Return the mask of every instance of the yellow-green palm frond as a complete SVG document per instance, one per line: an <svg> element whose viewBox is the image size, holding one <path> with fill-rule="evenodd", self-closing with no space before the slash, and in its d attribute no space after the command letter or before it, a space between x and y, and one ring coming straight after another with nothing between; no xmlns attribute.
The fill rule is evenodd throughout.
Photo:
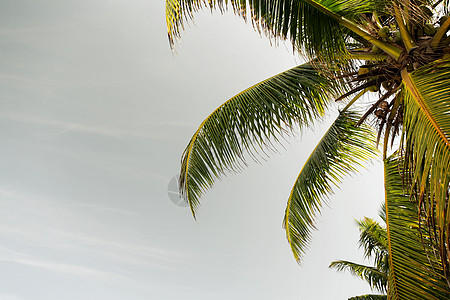
<svg viewBox="0 0 450 300"><path fill-rule="evenodd" d="M369 283L370 287L380 292L386 292L387 281L388 279L387 273L383 272L377 268L359 264L348 261L339 260L341 261L334 261L330 264L329 268L335 269L339 272L345 271L349 271L353 275Z"/></svg>
<svg viewBox="0 0 450 300"><path fill-rule="evenodd" d="M376 3L381 0L364 1L360 0L243 0L213 0L209 1L193 0L166 0L166 17L169 37L171 44L179 37L185 23L192 19L195 11L204 8L226 10L229 3L236 14L246 19L248 14L256 30L272 38L290 39L295 48L304 50L307 55L324 59L341 59L347 55L345 42L348 37L348 30L341 26L343 18L357 20L362 13L372 12Z"/></svg>
<svg viewBox="0 0 450 300"><path fill-rule="evenodd" d="M446 267L446 274L450 277L448 252L450 248L448 241L450 236L449 226L450 222L449 196L450 182L450 60L437 61L410 74L405 71L401 72L404 83L404 129L405 153L414 190L413 196L418 200L421 213L426 216L430 230L437 233L435 245L438 249L442 260Z"/></svg>
<svg viewBox="0 0 450 300"><path fill-rule="evenodd" d="M332 187L337 186L346 174L356 171L356 167L369 158L376 152L373 131L365 126L355 127L360 117L357 113L347 111L343 111L325 134L310 156L299 174L289 197L284 220L284 225L286 229L286 235L296 260L300 261L308 246L311 238L311 231L314 227L315 221L315 216L322 206L322 202L332 193Z"/></svg>
<svg viewBox="0 0 450 300"><path fill-rule="evenodd" d="M359 245L366 248L365 256L368 258L372 257L372 251L375 249L387 249L387 240L386 229L381 226L378 222L370 218L366 217L365 218L357 222L359 227L360 233Z"/></svg>
<svg viewBox="0 0 450 300"><path fill-rule="evenodd" d="M433 250L431 238L427 231L420 228L417 213L417 203L411 199L409 181L403 177L404 172L400 167L405 163L396 156L392 156L385 160L386 218L389 241L389 266L388 299L397 300L414 300L418 299L437 300L450 299L450 290L446 280L441 262Z"/></svg>
<svg viewBox="0 0 450 300"><path fill-rule="evenodd" d="M387 295L369 294L367 295L352 297L347 300L388 300Z"/></svg>
<svg viewBox="0 0 450 300"><path fill-rule="evenodd" d="M358 242L359 246L364 249L365 258L374 258L375 265L379 268L387 272L388 265L385 265L384 260L388 253L388 249L387 234L386 229L384 228L377 222L372 219L365 217L364 219L357 222L359 226L360 230L360 238Z"/></svg>
<svg viewBox="0 0 450 300"><path fill-rule="evenodd" d="M359 246L364 248L366 258L371 258L375 256L374 267L367 266L343 260L335 261L330 264L329 268L333 268L339 271L350 271L351 274L369 283L371 289L386 294L387 288L389 265L387 234L387 230L377 222L369 218L365 217L365 218L357 222L359 226L360 232ZM386 297L381 299L386 299L387 295L364 295L351 298L349 299L380 299L376 298L380 296ZM375 298L370 297L375 296Z"/></svg>
<svg viewBox="0 0 450 300"><path fill-rule="evenodd" d="M257 161L258 155L268 148L274 150L270 141L278 141L278 137L285 133L290 133L292 128L308 125L318 117L322 116L329 102L330 95L334 94L335 89L334 82L329 80L309 64L303 64L261 82L231 98L212 113L200 126L190 141L182 157L182 163L180 175L180 185L181 193L189 203L194 216L201 196L213 183L227 171L237 171L245 164L244 157L245 153L249 153Z"/></svg>

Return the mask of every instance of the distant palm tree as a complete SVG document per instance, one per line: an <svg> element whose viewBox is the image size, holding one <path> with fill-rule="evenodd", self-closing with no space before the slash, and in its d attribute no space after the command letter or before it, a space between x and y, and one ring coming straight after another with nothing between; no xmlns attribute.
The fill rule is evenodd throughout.
<svg viewBox="0 0 450 300"><path fill-rule="evenodd" d="M411 224L401 219L407 206L387 214L387 222L390 262L391 299L442 299L434 295L435 291L446 293L450 286L450 208L449 204L450 172L450 40L448 34L450 24L448 0L285 0L166 0L166 17L171 45L179 37L185 23L192 18L195 11L205 7L222 10L229 4L236 14L246 19L250 18L255 29L273 39L289 39L295 50L301 52L309 62L274 76L249 88L228 100L203 121L189 142L182 157L180 181L181 192L189 203L194 217L202 194L219 178L230 171L237 171L244 167L246 154L258 160L259 155L266 156L266 150L274 150L274 145L281 136L311 125L331 108L334 101L344 102L336 120L325 134L305 164L295 182L287 203L284 221L288 241L295 257L299 261L308 246L317 215L323 203L346 174L354 172L361 163L374 155L375 144L381 141L385 163L386 205L388 211L393 197L406 197L412 201L416 219L420 221L421 232L429 234L429 239L422 239L424 249L431 249L429 253L424 250L426 270L434 274L424 278L422 267L414 263L406 265L395 259L409 253L416 255L418 250L407 243L417 242L416 237L401 236L402 242L393 240L393 233L389 228L392 220L395 230L405 230ZM371 93L373 101L368 107L358 104L362 94ZM397 145L401 158L387 156L389 145ZM370 126L379 131L375 143ZM390 199L389 194L397 183L400 187ZM360 116L355 111L362 106L366 111ZM401 143L394 143L396 136Z"/></svg>
<svg viewBox="0 0 450 300"><path fill-rule="evenodd" d="M362 299L387 299L388 278L389 264L389 254L386 228L383 227L377 222L367 217L362 220L357 222L359 226L360 232L359 246L363 248L365 253L365 258L373 259L374 263L374 267L358 264L353 262L341 260L332 262L329 267L341 271L348 270L354 275L368 282L371 288L384 295L365 295L349 298L349 300Z"/></svg>
<svg viewBox="0 0 450 300"><path fill-rule="evenodd" d="M354 275L368 282L371 288L384 295L363 295L350 298L348 300L415 299L434 299L438 300L450 299L450 292L441 261L439 257L435 252L432 241L436 237L435 233L429 232L422 227L420 221L417 217L417 206L411 199L409 194L405 193L411 183L401 178L402 171L398 169L398 165L405 165L401 157L394 155L387 159L385 165L387 206L383 204L379 215L387 227L382 226L377 222L369 218L365 218L358 222L360 233L359 245L364 249L365 257L373 259L374 267L366 266L347 261L333 261L329 267L339 271L348 270Z"/></svg>

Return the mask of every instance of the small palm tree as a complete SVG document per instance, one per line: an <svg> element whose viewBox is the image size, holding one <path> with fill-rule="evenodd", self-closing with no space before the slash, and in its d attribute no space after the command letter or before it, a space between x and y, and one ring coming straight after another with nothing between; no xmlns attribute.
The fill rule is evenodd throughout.
<svg viewBox="0 0 450 300"><path fill-rule="evenodd" d="M364 248L365 258L372 259L374 260L374 266L373 267L342 260L332 262L329 267L341 271L348 270L354 275L368 282L371 288L384 295L364 295L350 298L349 300L362 299L387 299L387 288L389 264L387 234L386 228L383 227L377 222L367 217L362 220L357 222L359 227L360 233L359 246Z"/></svg>
<svg viewBox="0 0 450 300"><path fill-rule="evenodd" d="M189 142L182 156L180 187L195 217L201 195L212 186L215 180L230 171L237 171L244 166L247 153L256 160L268 150L272 150L281 136L311 125L333 107L332 102L342 103L338 116L308 159L294 183L286 208L284 223L287 238L295 257L299 262L308 245L315 222L315 217L334 187L339 185L342 178L375 154L375 145L381 142L385 164L386 204L387 210L396 198L405 196L411 202L422 233L430 238L421 238L423 257L430 283L422 278L425 271L417 264L405 265L393 259L394 255L419 255L406 242L416 242L416 236L399 235L404 242L394 241L390 223L394 222L393 228L400 231L408 228L409 223L401 219L409 208L405 204L386 214L389 250L392 299L437 299L430 289L440 290L446 298L450 283L450 208L449 204L450 174L450 40L448 33L450 24L448 0L180 0L166 0L166 17L170 42L172 46L187 23L200 8L225 10L229 4L235 13L245 19L250 18L255 29L273 39L287 39L292 43L294 50L302 54L309 62L274 76L249 88L228 100L203 121ZM372 94L373 103L360 115L356 112L362 107L359 100L366 93ZM397 145L400 157L388 157L388 146ZM428 292L425 298L417 288L423 288ZM409 288L397 288L400 282ZM392 196L392 185L398 188ZM376 129L376 138L370 133Z"/></svg>
<svg viewBox="0 0 450 300"><path fill-rule="evenodd" d="M339 271L348 270L353 274L368 282L372 289L387 295L363 295L350 298L350 300L407 299L450 299L450 291L439 256L435 252L432 241L435 237L435 234L424 229L421 224L421 220L417 218L417 206L411 199L411 195L406 192L410 189L411 182L402 178L402 171L398 169L398 165L404 165L403 157L394 155L387 159L385 165L387 206L383 205L379 215L387 227L383 227L372 219L366 218L358 222L360 229L360 236L359 245L364 248L365 257L374 259L374 267L361 265L346 261L336 261L331 263L330 267Z"/></svg>

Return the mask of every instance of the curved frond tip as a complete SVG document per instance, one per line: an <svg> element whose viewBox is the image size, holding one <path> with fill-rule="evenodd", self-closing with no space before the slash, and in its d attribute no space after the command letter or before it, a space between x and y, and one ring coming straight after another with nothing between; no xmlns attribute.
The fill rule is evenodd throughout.
<svg viewBox="0 0 450 300"><path fill-rule="evenodd" d="M386 288L388 279L387 274L374 267L359 264L347 261L341 261L335 261L330 264L329 268L333 268L340 272L344 271L348 271L352 274L369 283L370 287L380 292L386 292Z"/></svg>
<svg viewBox="0 0 450 300"><path fill-rule="evenodd" d="M357 222L360 228L360 238L358 243L360 247L364 248L365 258L375 258L375 265L379 265L382 259L387 255L388 249L387 233L385 228L384 228L377 222L372 219L366 217L362 220Z"/></svg>
<svg viewBox="0 0 450 300"><path fill-rule="evenodd" d="M285 214L284 222L287 238L295 258L299 262L311 239L311 231L314 227L316 214L320 211L323 202L332 192L332 187L337 186L345 175L356 171L363 161L373 157L376 152L374 135L371 129L365 126L355 127L360 117L355 112L343 111L325 134L308 159L301 171L290 194Z"/></svg>
<svg viewBox="0 0 450 300"><path fill-rule="evenodd" d="M347 300L388 300L387 295L369 294L367 295L352 297Z"/></svg>
<svg viewBox="0 0 450 300"><path fill-rule="evenodd" d="M330 96L335 89L334 83L315 69L311 64L303 64L261 82L251 87L228 100L205 119L191 139L182 156L182 163L180 175L180 192L189 203L194 216L199 204L199 198L215 181L226 173L240 170L245 164L245 157L246 153L258 162L258 157L264 156L264 150L274 151L273 141L278 142L280 136L291 133L293 128L310 125L313 120L322 116L328 104Z"/></svg>

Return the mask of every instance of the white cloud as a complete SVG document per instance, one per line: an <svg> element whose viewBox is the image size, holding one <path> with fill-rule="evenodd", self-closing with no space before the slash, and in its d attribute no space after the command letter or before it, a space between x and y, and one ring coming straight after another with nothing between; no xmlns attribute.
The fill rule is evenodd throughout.
<svg viewBox="0 0 450 300"><path fill-rule="evenodd" d="M95 275L97 271L91 268L68 265L43 258L57 253L63 257L78 257L82 259L98 259L110 261L113 266L118 263L125 264L126 268L131 269L137 266L146 266L153 269L175 270L192 259L192 255L158 246L152 245L151 237L139 239L139 235L128 238L124 233L121 224L116 222L111 223L110 219L99 219L99 212L104 218L104 212L112 216L111 220L120 219L122 223L140 216L136 213L96 204L88 204L66 201L31 195L9 188L0 186L0 239L9 240L8 246L0 247L0 260L19 263L60 272L67 272L80 275L89 273ZM31 255L38 247L41 255ZM109 229L109 235L104 235L105 229ZM119 230L123 232L116 235Z"/></svg>
<svg viewBox="0 0 450 300"><path fill-rule="evenodd" d="M9 294L0 294L0 300L24 300L26 299L22 297L17 295L8 293Z"/></svg>
<svg viewBox="0 0 450 300"><path fill-rule="evenodd" d="M81 132L109 137L118 138L130 137L139 138L160 138L162 134L155 134L155 132L161 132L161 127L183 127L192 128L184 123L177 122L149 123L144 125L148 126L145 133L135 130L128 130L121 128L117 128L89 125L78 123L56 120L41 118L19 114L7 113L0 114L0 119L30 124L40 126L47 126L55 128L57 129L52 132L48 132L39 135L43 138L53 138L71 132Z"/></svg>
<svg viewBox="0 0 450 300"><path fill-rule="evenodd" d="M0 249L0 261L2 261L21 264L44 269L47 270L79 276L83 277L88 276L100 277L108 279L118 279L124 277L114 273L107 272L84 266L81 266L64 263L48 261L41 259L37 259L29 256L23 253L16 252L2 247Z"/></svg>

